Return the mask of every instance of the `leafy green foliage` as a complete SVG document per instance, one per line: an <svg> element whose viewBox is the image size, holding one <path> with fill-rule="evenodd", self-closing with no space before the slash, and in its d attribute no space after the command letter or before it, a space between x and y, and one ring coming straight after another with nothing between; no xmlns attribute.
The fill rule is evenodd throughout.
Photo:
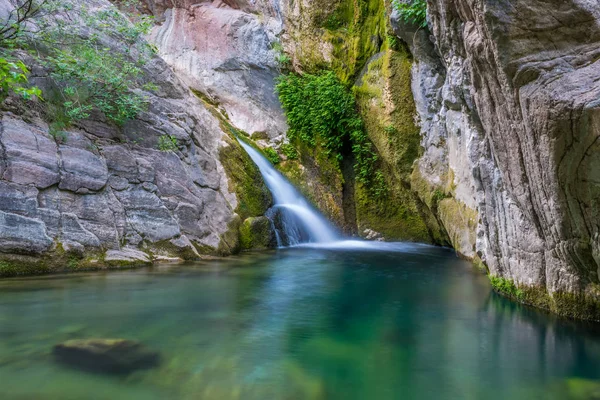
<svg viewBox="0 0 600 400"><path fill-rule="evenodd" d="M64 124L60 122L53 122L50 126L49 133L54 139L58 144L63 144L67 142L68 138L68 133L64 130L67 129L67 125Z"/></svg>
<svg viewBox="0 0 600 400"><path fill-rule="evenodd" d="M281 150L286 157L286 158L290 160L294 160L298 158L298 152L296 148L293 144L289 143L288 143L281 145Z"/></svg>
<svg viewBox="0 0 600 400"><path fill-rule="evenodd" d="M178 149L177 138L171 135L163 135L159 138L158 145L158 149L161 151L166 152L171 151L175 151Z"/></svg>
<svg viewBox="0 0 600 400"><path fill-rule="evenodd" d="M55 86L47 95L48 101L47 113L54 131L65 129L74 122L88 118L95 111L103 113L109 121L121 126L146 108L147 99L134 89L152 90L151 86L141 84L143 72L142 68L155 50L140 38L149 31L153 23L152 18L140 17L133 24L115 8L92 10L85 4L68 0L16 0L15 8L4 22L4 28L0 28L0 47L5 51L16 49L29 50L38 63L46 67ZM23 92L24 95L36 95L35 87L29 92ZM77 6L77 18L71 18L71 14ZM117 43L125 48L111 48L112 43Z"/></svg>
<svg viewBox="0 0 600 400"><path fill-rule="evenodd" d="M278 164L281 160L279 155L276 150L271 147L266 147L263 151L267 159L273 164Z"/></svg>
<svg viewBox="0 0 600 400"><path fill-rule="evenodd" d="M409 23L413 23L423 28L427 27L427 4L426 0L409 0L408 4L401 0L393 0L393 5L395 9L399 12L400 16L404 21Z"/></svg>
<svg viewBox="0 0 600 400"><path fill-rule="evenodd" d="M394 50L398 50L400 43L398 39L395 35L388 34L386 37L387 43L390 49Z"/></svg>
<svg viewBox="0 0 600 400"><path fill-rule="evenodd" d="M28 77L30 73L29 69L22 61L15 58L11 53L19 39L26 31L25 27L27 22L40 13L41 7L47 0L41 0L39 3L33 0L16 0L13 4L13 8L0 22L0 101L4 101L12 92L27 100L34 98L41 98L41 91L36 87L29 87Z"/></svg>
<svg viewBox="0 0 600 400"><path fill-rule="evenodd" d="M5 48L11 48L25 34L30 32L31 25L27 23L41 15L50 7L51 0L14 0L10 3L13 7L0 23L0 47Z"/></svg>
<svg viewBox="0 0 600 400"><path fill-rule="evenodd" d="M356 109L356 103L353 94L344 86L333 72L329 71L318 75L301 75L289 74L279 78L276 88L290 127L288 135L291 141L298 140L311 146L321 145L328 156L333 157L339 162L343 159L342 149L346 143L350 143L355 162L355 172L357 181L369 187L374 194L380 195L385 192L385 184L382 174L376 170L377 156L363 126L363 122Z"/></svg>
<svg viewBox="0 0 600 400"><path fill-rule="evenodd" d="M344 26L346 22L344 19L343 10L338 8L325 19L322 25L325 28L329 30L335 30L340 28Z"/></svg>
<svg viewBox="0 0 600 400"><path fill-rule="evenodd" d="M4 100L11 92L15 93L27 100L34 98L34 97L41 98L41 92L39 88L35 87L28 87L28 76L30 72L23 62L16 60L12 60L4 58L0 58L0 101Z"/></svg>
<svg viewBox="0 0 600 400"><path fill-rule="evenodd" d="M98 110L105 114L108 119L119 125L133 118L145 108L146 100L141 96L130 92L129 87L132 81L141 75L141 70L133 63L126 60L122 55L116 54L107 48L99 49L94 49L86 44L82 44L64 50L56 51L55 55L47 57L43 62L52 69L51 76L58 85L63 102L65 113L71 121L81 120L88 118L93 110Z"/></svg>

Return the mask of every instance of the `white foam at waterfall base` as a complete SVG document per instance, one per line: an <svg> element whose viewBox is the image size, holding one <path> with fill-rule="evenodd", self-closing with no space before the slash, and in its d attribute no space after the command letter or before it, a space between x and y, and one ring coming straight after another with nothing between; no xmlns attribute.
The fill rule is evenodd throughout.
<svg viewBox="0 0 600 400"><path fill-rule="evenodd" d="M286 180L284 176L275 169L272 164L255 149L241 140L238 140L259 169L268 188L272 193L274 204L274 210L279 213L281 223L279 228L283 230L289 245L298 245L304 243L332 243L340 241L341 237L331 223L316 210L308 202L298 191L295 187ZM281 245L281 240L278 235L278 244Z"/></svg>

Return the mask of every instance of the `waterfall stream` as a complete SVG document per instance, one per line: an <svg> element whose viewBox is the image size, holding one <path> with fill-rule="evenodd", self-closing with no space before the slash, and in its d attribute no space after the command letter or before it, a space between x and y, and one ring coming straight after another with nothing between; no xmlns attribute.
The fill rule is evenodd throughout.
<svg viewBox="0 0 600 400"><path fill-rule="evenodd" d="M305 243L330 243L340 241L340 236L332 224L313 207L309 203L292 184L290 184L282 174L278 172L268 160L254 148L240 140L238 140L259 169L268 188L273 195L274 205L269 216L275 223L278 245L282 246L286 245L293 246Z"/></svg>

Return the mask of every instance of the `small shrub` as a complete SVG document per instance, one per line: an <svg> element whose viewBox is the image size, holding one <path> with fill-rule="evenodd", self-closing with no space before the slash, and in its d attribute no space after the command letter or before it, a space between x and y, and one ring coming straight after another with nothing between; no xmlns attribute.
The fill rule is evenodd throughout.
<svg viewBox="0 0 600 400"><path fill-rule="evenodd" d="M393 0L393 7L398 11L400 16L402 20L408 23L412 23L418 26L423 28L427 27L427 4L426 0L410 0L407 4L401 0Z"/></svg>
<svg viewBox="0 0 600 400"><path fill-rule="evenodd" d="M276 55L276 60L279 65L283 67L287 66L291 61L291 59L288 55L284 53L281 53Z"/></svg>
<svg viewBox="0 0 600 400"><path fill-rule="evenodd" d="M281 150L286 157L286 158L290 160L294 160L298 158L298 154L297 150L294 145L290 144L292 143L288 143L281 146Z"/></svg>
<svg viewBox="0 0 600 400"><path fill-rule="evenodd" d="M384 130L388 135L397 135L398 133L398 132L397 128L390 124L385 127Z"/></svg>
<svg viewBox="0 0 600 400"><path fill-rule="evenodd" d="M263 151L267 159L273 164L278 164L281 160L279 155L276 150L271 147L266 147Z"/></svg>
<svg viewBox="0 0 600 400"><path fill-rule="evenodd" d="M177 150L178 146L176 137L169 135L162 135L159 139L158 144L158 148L159 150L164 152L173 151L173 152Z"/></svg>
<svg viewBox="0 0 600 400"><path fill-rule="evenodd" d="M399 45L399 41L397 37L394 35L387 34L387 42L390 49L394 50L398 50Z"/></svg>
<svg viewBox="0 0 600 400"><path fill-rule="evenodd" d="M133 81L141 75L141 69L124 57L116 54L111 49L94 49L86 44L59 51L45 60L45 64L52 70L51 76L60 88L66 115L72 121L82 120L88 118L93 110L97 109L105 114L107 118L118 125L122 125L128 120L135 118L137 114L145 109L146 99L140 95L131 92L129 88Z"/></svg>
<svg viewBox="0 0 600 400"><path fill-rule="evenodd" d="M147 100L133 90L150 86L141 85L142 67L155 50L140 38L152 28L153 18L139 17L133 24L114 7L98 11L88 7L85 2L79 3L69 0L18 0L13 3L14 8L0 24L0 47L3 54L17 49L28 50L37 62L49 70L57 93L51 92L47 103L50 122L55 122L54 113L60 113L62 122L69 126L76 121L88 118L93 111L100 111L111 121L120 126L146 108ZM14 90L25 97L41 96L37 88L25 88L27 72L17 65L22 71L22 76L14 75L20 80ZM112 41L128 46L124 53L108 47ZM76 7L83 24L74 23L70 15ZM61 106L59 111L50 106Z"/></svg>
<svg viewBox="0 0 600 400"><path fill-rule="evenodd" d="M327 17L323 23L323 27L329 30L336 30L342 27L345 23L345 22L340 14L341 13L337 10Z"/></svg>
<svg viewBox="0 0 600 400"><path fill-rule="evenodd" d="M68 133L62 128L55 126L51 124L50 127L49 132L50 136L52 136L57 144L65 144L67 141L68 137Z"/></svg>
<svg viewBox="0 0 600 400"><path fill-rule="evenodd" d="M28 87L28 76L30 72L23 62L17 60L13 60L5 58L0 58L0 101L3 101L10 93L15 93L27 100L37 97L37 98L41 98L41 92L39 88L35 87Z"/></svg>
<svg viewBox="0 0 600 400"><path fill-rule="evenodd" d="M271 49L275 51L276 52L284 52L284 50L283 45L279 42L273 42L271 45Z"/></svg>

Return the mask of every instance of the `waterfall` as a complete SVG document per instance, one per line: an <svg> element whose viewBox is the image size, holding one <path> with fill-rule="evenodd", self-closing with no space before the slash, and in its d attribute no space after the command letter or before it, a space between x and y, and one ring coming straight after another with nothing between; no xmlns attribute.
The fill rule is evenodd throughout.
<svg viewBox="0 0 600 400"><path fill-rule="evenodd" d="M278 244L280 246L288 245L292 246L304 243L329 243L339 241L340 237L333 226L315 209L308 202L293 185L288 182L282 174L278 172L266 158L255 149L241 140L238 140L259 169L268 188L272 193L274 204L268 215L274 223L276 229Z"/></svg>

